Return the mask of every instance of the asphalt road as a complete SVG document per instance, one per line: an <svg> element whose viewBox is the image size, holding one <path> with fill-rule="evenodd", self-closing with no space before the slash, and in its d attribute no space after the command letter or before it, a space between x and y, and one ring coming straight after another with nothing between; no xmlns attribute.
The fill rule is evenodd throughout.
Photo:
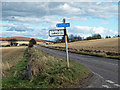
<svg viewBox="0 0 120 90"><path fill-rule="evenodd" d="M94 84L97 85L95 86L91 84L92 87L97 87L97 86L101 87L105 88L116 88L120 87L120 85L118 83L118 60L114 59L110 59L101 57L98 57L86 55L77 54L73 53L69 53L69 56L70 60L75 60L80 63L86 66L87 67L94 73L104 80L101 84L101 86L98 84ZM65 58L66 57L66 53L63 51L55 50L43 47L38 46L34 46L36 47L55 56L62 58ZM101 81L99 80L97 81L95 82L97 83L99 81ZM95 81L91 82L92 83Z"/></svg>

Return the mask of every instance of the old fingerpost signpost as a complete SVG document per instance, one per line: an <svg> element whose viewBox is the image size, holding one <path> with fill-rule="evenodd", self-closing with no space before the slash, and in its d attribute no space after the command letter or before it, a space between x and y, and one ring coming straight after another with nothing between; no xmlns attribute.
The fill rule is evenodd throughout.
<svg viewBox="0 0 120 90"><path fill-rule="evenodd" d="M63 19L63 23L59 23L55 25L58 27L64 27L64 29L61 29L49 30L49 36L53 37L54 36L64 36L65 37L65 41L66 51L66 56L67 64L67 68L69 68L69 59L68 52L67 39L67 34L66 27L70 27L70 23L65 23L65 19Z"/></svg>

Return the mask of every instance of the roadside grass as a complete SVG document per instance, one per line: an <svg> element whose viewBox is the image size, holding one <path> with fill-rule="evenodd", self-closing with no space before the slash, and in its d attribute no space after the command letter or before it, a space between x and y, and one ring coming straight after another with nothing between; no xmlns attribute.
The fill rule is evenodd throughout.
<svg viewBox="0 0 120 90"><path fill-rule="evenodd" d="M4 78L2 81L3 88L69 88L81 85L82 88L82 81L84 81L84 79L91 78L89 77L93 75L92 73L89 69L82 65L72 60L70 60L70 67L68 70L66 67L66 60L64 59L58 58L53 56L34 47L29 50L29 53L27 48L26 51L25 51L23 60L19 62L16 66L12 71L11 76L10 78ZM26 68L24 67L28 64L30 67L30 68L32 76L31 80L27 79L29 78L24 76L28 75L24 72L26 72Z"/></svg>
<svg viewBox="0 0 120 90"><path fill-rule="evenodd" d="M94 56L107 58L116 59L120 59L120 56L111 56L104 53L88 52L80 51L72 50L68 50L69 52L74 53L85 55L89 55ZM53 47L41 45L39 46L48 48L62 51L67 51L63 48L58 48L60 47L55 48L57 47Z"/></svg>

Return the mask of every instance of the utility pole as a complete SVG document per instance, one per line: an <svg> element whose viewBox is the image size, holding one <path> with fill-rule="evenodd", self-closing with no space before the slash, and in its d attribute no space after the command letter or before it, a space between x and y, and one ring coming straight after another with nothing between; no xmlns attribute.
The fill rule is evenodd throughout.
<svg viewBox="0 0 120 90"><path fill-rule="evenodd" d="M69 59L68 52L67 39L67 34L66 27L64 27L64 33L65 41L66 53L67 64L67 68L69 68ZM65 23L65 17L63 20L63 23Z"/></svg>

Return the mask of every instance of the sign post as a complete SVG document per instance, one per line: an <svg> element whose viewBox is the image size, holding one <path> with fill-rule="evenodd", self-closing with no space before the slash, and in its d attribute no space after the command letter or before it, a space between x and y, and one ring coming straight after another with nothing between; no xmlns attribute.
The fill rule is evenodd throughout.
<svg viewBox="0 0 120 90"><path fill-rule="evenodd" d="M65 17L63 20L63 23L60 23L56 24L56 27L64 27L64 29L61 29L49 30L49 36L53 37L54 36L64 36L65 40L66 53L67 67L68 69L69 67L69 59L68 52L67 39L67 34L66 27L70 27L70 23L65 23Z"/></svg>
<svg viewBox="0 0 120 90"><path fill-rule="evenodd" d="M68 52L67 39L67 34L66 27L64 27L64 32L65 42L66 50L66 54L67 64L67 68L69 68L69 59ZM65 17L63 20L63 23L65 23Z"/></svg>
<svg viewBox="0 0 120 90"><path fill-rule="evenodd" d="M64 29L56 29L54 30L49 30L49 35L50 37L57 36L64 36Z"/></svg>

